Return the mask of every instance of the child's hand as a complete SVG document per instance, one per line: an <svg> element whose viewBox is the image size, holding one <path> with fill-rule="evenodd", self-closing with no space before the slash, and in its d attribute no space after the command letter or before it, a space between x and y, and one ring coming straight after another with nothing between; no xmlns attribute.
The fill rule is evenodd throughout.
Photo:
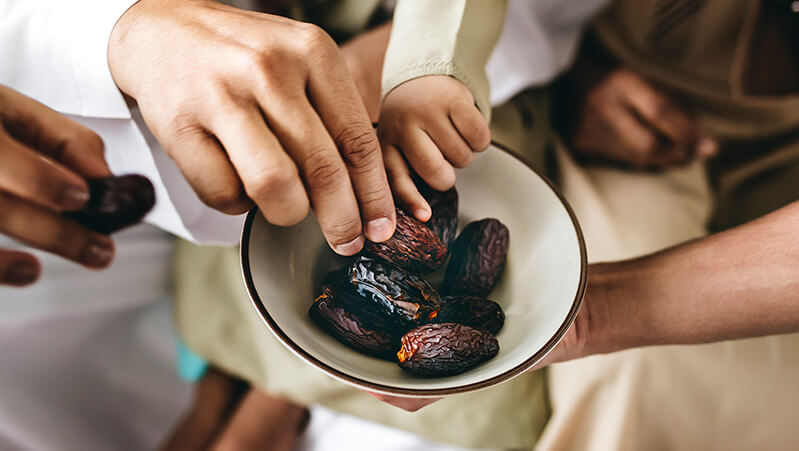
<svg viewBox="0 0 799 451"><path fill-rule="evenodd" d="M382 102L378 134L382 143L385 164L396 202L418 219L425 221L431 216L431 208L414 185L408 165L433 189L444 191L452 187L455 181L454 169L468 166L473 160L472 152L485 150L490 145L490 131L485 119L475 105L471 92L456 79L448 76L425 76L403 83L390 92Z"/></svg>

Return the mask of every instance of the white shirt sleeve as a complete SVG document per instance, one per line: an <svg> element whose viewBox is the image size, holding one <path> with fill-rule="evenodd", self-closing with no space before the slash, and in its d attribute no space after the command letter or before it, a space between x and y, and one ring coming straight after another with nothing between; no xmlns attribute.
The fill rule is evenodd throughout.
<svg viewBox="0 0 799 451"><path fill-rule="evenodd" d="M531 87L540 87L546 85L572 64L582 32L591 18L610 1L608 0L509 0L504 29L486 67L490 84L491 104L496 105L502 104L525 89Z"/></svg>
<svg viewBox="0 0 799 451"><path fill-rule="evenodd" d="M225 215L209 208L202 203L182 176L177 167L151 135L135 109L129 109L114 82L107 64L107 48L110 34L116 21L136 0L5 0L0 3L0 82L33 98L93 129L103 138L106 146L106 156L113 173L140 173L150 178L156 189L157 205L146 220L159 227L191 241L206 244L233 245L239 242L243 217Z"/></svg>

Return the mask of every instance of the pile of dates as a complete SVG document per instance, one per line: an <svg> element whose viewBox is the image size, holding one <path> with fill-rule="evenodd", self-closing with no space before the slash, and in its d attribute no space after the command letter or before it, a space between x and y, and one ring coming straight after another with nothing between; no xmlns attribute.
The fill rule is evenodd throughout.
<svg viewBox="0 0 799 451"><path fill-rule="evenodd" d="M345 345L362 353L397 362L400 367L415 375L425 377L439 377L459 374L495 356L500 349L495 336L504 324L504 313L496 302L486 299L501 275L505 264L509 242L509 231L498 219L485 219L468 224L456 239L458 223L458 195L454 188L445 192L438 192L423 186L421 190L432 209L432 217L425 224L397 209L397 229L391 239L381 243L368 242L362 253L346 266L327 275L322 291L310 308L309 315L317 325ZM421 276L438 270L449 260L440 293Z"/></svg>

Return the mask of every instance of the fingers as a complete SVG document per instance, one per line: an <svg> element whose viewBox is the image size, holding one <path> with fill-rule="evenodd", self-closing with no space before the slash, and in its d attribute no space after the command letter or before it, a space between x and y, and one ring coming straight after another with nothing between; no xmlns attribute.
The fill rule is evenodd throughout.
<svg viewBox="0 0 799 451"><path fill-rule="evenodd" d="M309 201L295 164L283 150L276 138L267 127L261 114L256 105L243 108L231 106L218 114L216 122L212 123L210 128L223 144L248 196L257 204L267 221L278 226L289 226L298 223L306 216L309 209Z"/></svg>
<svg viewBox="0 0 799 451"><path fill-rule="evenodd" d="M383 241L392 235L395 227L395 208L384 166L379 142L350 75L334 43L329 42L333 49L322 57L318 63L311 66L308 89L311 100L346 164L365 225L365 236L373 241Z"/></svg>
<svg viewBox="0 0 799 451"><path fill-rule="evenodd" d="M490 144L490 130L486 121L474 104L465 100L459 100L450 107L449 116L455 126L462 137L466 141L473 151L479 152L488 148Z"/></svg>
<svg viewBox="0 0 799 451"><path fill-rule="evenodd" d="M412 168L429 186L438 191L445 191L454 186L456 176L452 165L446 160L438 147L432 140L429 135L419 128L409 128L400 139L400 146Z"/></svg>
<svg viewBox="0 0 799 451"><path fill-rule="evenodd" d="M104 159L104 145L99 136L87 128L72 120L19 93L4 87L0 87L0 104L6 111L2 116L3 125L17 140L60 163L88 179L110 175L110 171Z"/></svg>
<svg viewBox="0 0 799 451"><path fill-rule="evenodd" d="M304 181L317 219L328 242L333 250L342 255L352 255L360 251L364 243L361 215L347 168L323 124L309 103L303 98L296 98L291 101L272 98L267 115L270 125L278 137L282 145L297 165Z"/></svg>
<svg viewBox="0 0 799 451"><path fill-rule="evenodd" d="M190 155L172 156L184 176L202 201L207 205L225 213L234 215L244 213L252 207L252 202L246 194L243 186L233 166L216 138L212 135L199 127L189 128L176 135L173 141L165 143L168 152L172 155L184 152Z"/></svg>
<svg viewBox="0 0 799 451"><path fill-rule="evenodd" d="M650 158L657 150L659 144L657 135L653 131L646 127L631 114L626 110L619 108L608 121L608 125L613 131L614 139L607 140L603 145L610 146L620 146L623 154L627 156L626 159L635 166L642 167L646 167L651 163Z"/></svg>
<svg viewBox="0 0 799 451"><path fill-rule="evenodd" d="M18 143L9 137L0 135L0 189L57 211L72 211L77 210L85 206L89 199L88 185L81 177L30 149Z"/></svg>
<svg viewBox="0 0 799 451"><path fill-rule="evenodd" d="M432 210L429 204L419 191L414 183L408 166L400 151L391 145L385 145L383 149L385 165L392 190L396 201L402 209L408 212L412 212L412 215L423 222L429 220L432 214Z"/></svg>
<svg viewBox="0 0 799 451"><path fill-rule="evenodd" d="M0 232L31 246L63 257L81 264L90 268L103 268L110 264L114 254L114 247L111 239L106 236L90 231L76 223L42 207L25 201L8 193L0 192L0 211L5 212L0 217Z"/></svg>
<svg viewBox="0 0 799 451"><path fill-rule="evenodd" d="M474 158L473 150L461 135L450 120L450 118L441 118L442 120L434 126L425 129L430 137L449 163L456 168L464 168L470 165Z"/></svg>
<svg viewBox="0 0 799 451"><path fill-rule="evenodd" d="M642 120L667 139L674 148L672 152L681 154L684 163L695 155L705 157L714 155L717 150L717 144L708 134L704 132L694 118L676 104L668 97L658 91L632 72L625 71L623 75L626 85L622 99L623 103L634 111Z"/></svg>
<svg viewBox="0 0 799 451"><path fill-rule="evenodd" d="M41 271L40 265L36 258L29 254L21 252L0 249L0 285L21 286L29 285L37 280Z"/></svg>

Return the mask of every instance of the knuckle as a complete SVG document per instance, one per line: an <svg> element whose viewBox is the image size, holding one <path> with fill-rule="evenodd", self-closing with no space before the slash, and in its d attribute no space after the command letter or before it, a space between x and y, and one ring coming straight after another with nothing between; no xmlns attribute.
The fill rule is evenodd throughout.
<svg viewBox="0 0 799 451"><path fill-rule="evenodd" d="M430 167L427 172L429 180L426 180L431 186L439 190L446 190L453 187L455 183L455 178L454 173L446 164L437 164L433 167Z"/></svg>
<svg viewBox="0 0 799 451"><path fill-rule="evenodd" d="M200 194L201 199L205 204L222 211L234 214L240 212L249 205L249 200L241 187L233 185L222 185L211 191Z"/></svg>
<svg viewBox="0 0 799 451"><path fill-rule="evenodd" d="M661 97L652 95L654 96L649 96L645 104L647 110L646 114L652 118L656 119L660 119L664 118L667 114L669 107L668 103Z"/></svg>
<svg viewBox="0 0 799 451"><path fill-rule="evenodd" d="M343 164L337 160L335 155L320 154L313 158L313 163L307 168L307 183L315 189L324 192L332 191L341 181L346 180L346 172Z"/></svg>
<svg viewBox="0 0 799 451"><path fill-rule="evenodd" d="M252 199L265 199L283 191L293 184L297 178L297 173L295 168L288 165L272 165L267 167L251 169L243 175L245 191Z"/></svg>
<svg viewBox="0 0 799 451"><path fill-rule="evenodd" d="M381 207L387 205L391 205L392 199L391 193L389 189L375 188L376 189L361 190L358 194L359 203L363 210L366 211L376 210ZM383 212L382 211L380 215L381 217Z"/></svg>
<svg viewBox="0 0 799 451"><path fill-rule="evenodd" d="M350 243L361 235L362 225L359 217L355 216L326 226L326 235L330 241L330 243L336 246Z"/></svg>
<svg viewBox="0 0 799 451"><path fill-rule="evenodd" d="M376 162L376 158L380 155L380 145L376 134L373 129L357 126L347 128L336 137L336 143L341 150L347 165L354 168L362 168L370 165Z"/></svg>
<svg viewBox="0 0 799 451"><path fill-rule="evenodd" d="M169 118L167 124L168 129L173 136L180 140L195 136L199 131L198 122L195 114L190 112L190 109L182 108L178 108L176 113Z"/></svg>
<svg viewBox="0 0 799 451"><path fill-rule="evenodd" d="M297 24L299 36L299 44L306 50L317 50L328 45L331 39L327 33L319 26L309 23L304 22Z"/></svg>
<svg viewBox="0 0 799 451"><path fill-rule="evenodd" d="M658 142L656 138L650 134L642 135L639 145L639 150L641 154L648 157L653 154L657 151Z"/></svg>
<svg viewBox="0 0 799 451"><path fill-rule="evenodd" d="M102 138L98 134L91 130L87 129L83 129L81 133L81 142L84 148L94 153L102 155L105 147Z"/></svg>

